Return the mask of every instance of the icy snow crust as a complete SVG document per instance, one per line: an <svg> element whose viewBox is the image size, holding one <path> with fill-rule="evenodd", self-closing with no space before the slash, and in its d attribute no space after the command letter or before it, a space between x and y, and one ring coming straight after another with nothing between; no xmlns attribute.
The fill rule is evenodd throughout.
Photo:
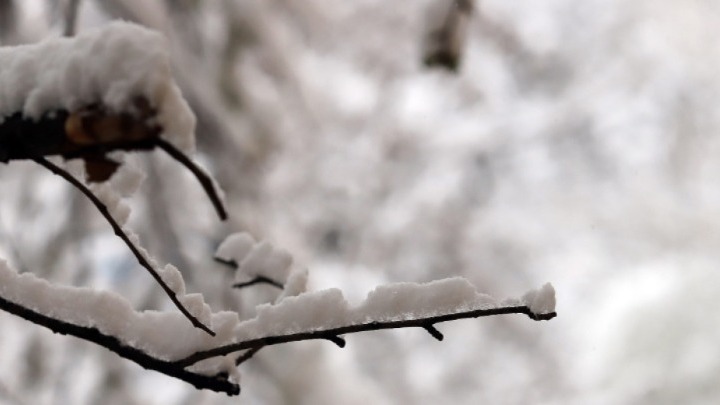
<svg viewBox="0 0 720 405"><path fill-rule="evenodd" d="M185 152L192 153L194 149L195 117L182 97L180 90L172 78L166 41L160 34L137 25L125 22L113 22L100 29L87 31L73 38L52 38L36 44L0 48L0 123L5 117L21 111L25 117L36 119L54 110L62 109L73 111L98 102L113 112L132 112L132 101L135 97L144 96L158 112L157 119L163 130L163 137Z"/></svg>
<svg viewBox="0 0 720 405"><path fill-rule="evenodd" d="M137 348L150 355L165 360L178 360L196 352L228 344L275 335L283 335L329 329L377 321L381 322L409 320L502 306L528 305L535 314L554 312L555 292L550 284L529 292L520 299L506 300L500 303L488 295L480 293L464 278L452 278L423 284L411 283L398 283L381 286L372 291L360 305L352 307L337 288L313 292L304 292L308 271L292 271L286 282L286 289L275 304L260 305L254 318L241 322L237 313L226 311L213 313L200 294L186 294L184 281L179 271L170 264L160 270L161 277L177 293L179 298L187 308L218 335L213 337L196 328L179 312L135 311L126 299L114 293L86 288L53 285L29 273L19 274L0 259L0 297L50 317L80 326L93 327L105 334L114 336L126 345ZM240 261L262 254L265 259L261 262L277 267L269 272L276 275L279 262L285 268L287 253L272 248L267 242L257 243L249 236L237 234L217 252ZM222 371L235 372L234 364L224 358L207 359L193 366L194 371L212 373ZM256 266L257 262L253 261L253 269L263 274Z"/></svg>

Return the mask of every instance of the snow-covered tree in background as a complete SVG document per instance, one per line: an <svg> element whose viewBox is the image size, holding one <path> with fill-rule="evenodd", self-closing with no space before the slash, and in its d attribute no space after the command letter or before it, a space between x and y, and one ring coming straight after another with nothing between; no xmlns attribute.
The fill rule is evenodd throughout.
<svg viewBox="0 0 720 405"><path fill-rule="evenodd" d="M354 306L379 284L463 276L486 291L515 295L551 279L559 291L562 316L542 326L514 316L444 325L445 344L412 330L356 334L342 351L327 342L294 343L264 350L242 365L242 401L272 403L600 403L714 402L718 397L718 324L711 312L717 283L718 151L717 71L720 61L715 39L717 7L714 1L548 1L488 0L474 3L456 73L427 63L428 35L441 26L447 5L432 1L411 2L245 1L5 1L0 1L0 34L3 45L36 42L66 32L64 4L79 3L76 34L121 17L162 32L169 39L175 77L197 120L198 159L225 188L231 221L221 226L191 175L157 152L127 158L148 176L133 200L128 225L159 261L176 264L190 292L202 292L214 310L240 310L243 319L253 317L256 304L275 300L278 290L267 284L241 290L217 288L235 283L236 271L207 261L225 236L240 229L292 252L294 262L310 268L309 289L340 287ZM0 249L13 267L57 283L117 291L138 309L176 310L81 195L33 164L15 162L0 169L3 191L0 200ZM8 403L230 403L224 396L196 390L73 339L63 339L2 314L0 390Z"/></svg>

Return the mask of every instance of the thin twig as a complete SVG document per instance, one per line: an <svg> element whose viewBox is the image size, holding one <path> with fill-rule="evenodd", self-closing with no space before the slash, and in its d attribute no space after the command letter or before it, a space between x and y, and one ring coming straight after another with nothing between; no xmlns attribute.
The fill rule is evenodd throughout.
<svg viewBox="0 0 720 405"><path fill-rule="evenodd" d="M267 277L259 275L254 278L248 281L239 283L236 283L231 287L239 289L247 287L258 284L267 284L277 288L281 290L284 289L284 285L276 281Z"/></svg>
<svg viewBox="0 0 720 405"><path fill-rule="evenodd" d="M235 365L238 366L251 358L265 346L259 346L254 348L250 349L245 352L239 357L235 360Z"/></svg>
<svg viewBox="0 0 720 405"><path fill-rule="evenodd" d="M165 282L153 266L148 261L145 257L131 241L128 236L110 213L105 205L84 185L74 177L61 168L52 163L43 157L34 157L33 160L53 173L61 177L70 183L88 197L111 226L117 236L121 238L132 252L142 267L146 269L163 289L175 305L194 326L204 331L212 336L216 336L213 331L202 323L186 309L178 299L176 293Z"/></svg>
<svg viewBox="0 0 720 405"><path fill-rule="evenodd" d="M236 261L231 259L224 259L216 256L212 259L216 262L231 268L235 271L238 267L238 265Z"/></svg>
<svg viewBox="0 0 720 405"><path fill-rule="evenodd" d="M193 173L200 183L209 197L221 220L227 219L227 213L215 185L210 177L201 169L187 156L168 142L161 138L156 139L156 144L173 158L188 168Z"/></svg>
<svg viewBox="0 0 720 405"><path fill-rule="evenodd" d="M75 34L76 30L76 25L79 6L81 0L68 0L65 9L65 25L63 35L67 37L71 37Z"/></svg>
<svg viewBox="0 0 720 405"><path fill-rule="evenodd" d="M281 290L285 288L283 284L263 275L257 275L256 277L248 281L233 284L233 288L239 289L251 286L257 284L267 284L275 287ZM214 259L216 262L230 267L234 269L238 269L239 265L235 260L221 258L216 256Z"/></svg>
<svg viewBox="0 0 720 405"><path fill-rule="evenodd" d="M80 326L50 317L0 297L0 309L20 317L32 323L46 327L56 333L73 336L96 344L116 353L122 357L132 361L147 369L154 370L189 383L199 389L207 389L232 395L237 395L241 392L239 385L216 376L209 376L189 371L174 362L156 358L138 349L126 345L113 336L107 335L92 327Z"/></svg>
<svg viewBox="0 0 720 405"><path fill-rule="evenodd" d="M339 336L351 333L388 329L419 327L427 330L435 324L454 320L508 314L524 314L537 321L544 320L549 320L556 317L557 313L535 314L526 306L512 306L486 309L480 309L416 319L389 321L375 321L367 323L344 326L334 328L289 334L262 337L217 347L213 349L197 352L185 358L175 362L178 366L187 367L203 360L219 356L223 356L238 351L267 346L299 341L322 339L333 341Z"/></svg>

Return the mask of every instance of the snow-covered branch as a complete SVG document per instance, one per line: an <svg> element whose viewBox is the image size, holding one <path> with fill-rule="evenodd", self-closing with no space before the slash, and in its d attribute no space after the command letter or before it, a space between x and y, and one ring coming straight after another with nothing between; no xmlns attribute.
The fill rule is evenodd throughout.
<svg viewBox="0 0 720 405"><path fill-rule="evenodd" d="M191 314L180 301L176 292L169 286L149 259L146 252L143 251L132 242L128 234L116 220L110 212L105 204L77 179L43 157L33 159L39 164L51 171L53 173L62 177L83 193L89 199L112 227L114 232L127 246L136 258L142 267L146 269L166 293L173 303L181 312L196 327L206 332L211 335L215 333Z"/></svg>
<svg viewBox="0 0 720 405"><path fill-rule="evenodd" d="M421 328L438 340L444 339L436 324L462 319L509 314L524 314L537 321L555 318L555 292L550 283L519 298L501 301L480 292L464 278L452 278L426 283L398 283L378 286L359 305L351 305L339 289L307 292L308 270L294 267L291 254L243 233L231 235L218 248L215 258L236 268L234 288L266 283L281 290L273 302L258 305L252 318L241 320L237 311L214 312L200 294L187 293L184 279L174 265L160 267L139 244L136 235L123 226L130 210L122 204L120 195L130 194L136 183L117 180L124 167L116 152L160 148L192 171L206 191L222 219L226 216L221 194L213 179L187 157L194 147L194 117L171 76L165 45L161 35L128 23L113 23L104 29L82 34L72 39L54 39L35 45L0 50L0 162L29 158L67 181L88 197L141 264L149 272L180 312L136 311L127 299L114 293L87 288L54 285L30 273L19 274L0 260L0 309L57 332L90 341L140 365L187 382L196 387L235 395L240 392L237 366L268 346L306 340L324 339L344 347L346 334L385 329ZM85 170L66 169L46 157L56 155L66 159L83 159ZM19 80L30 75L35 80Z"/></svg>
<svg viewBox="0 0 720 405"><path fill-rule="evenodd" d="M207 389L232 395L237 395L240 391L239 385L224 378L190 371L174 362L160 359L147 354L141 350L127 345L114 336L103 333L93 327L81 326L48 316L0 297L0 309L7 312L18 316L28 321L47 328L56 333L72 336L94 343L138 364L146 369L154 370L189 383L199 389Z"/></svg>
<svg viewBox="0 0 720 405"><path fill-rule="evenodd" d="M169 73L167 53L163 50L163 39L157 33L126 23L115 23L100 31L82 35L75 39L54 39L39 44L0 50L0 61L3 65L0 84L0 161L5 162L16 159L30 159L63 178L88 197L143 267L151 274L175 305L194 326L212 335L212 331L189 312L176 293L163 279L145 252L132 241L128 231L122 228L108 208L82 181L45 158L51 155L60 155L66 159L79 158L84 159L87 179L91 182L106 182L121 164L107 155L112 152L149 149L159 147L188 168L200 182L223 220L227 216L219 189L211 178L173 143L191 152L193 144L194 118ZM26 65L47 67L35 81L20 80L27 72ZM83 63L84 69L78 70L77 63Z"/></svg>
<svg viewBox="0 0 720 405"><path fill-rule="evenodd" d="M328 340L341 347L345 347L345 341L341 336L354 333L387 329L412 328L421 328L427 331L430 335L438 340L442 341L445 337L435 328L435 324L463 319L512 314L524 314L537 321L549 320L557 316L556 312L534 313L528 305L502 306L496 308L478 309L421 318L387 321L371 321L367 323L337 327L328 329L294 333L286 335L273 335L244 341L196 353L173 363L185 367L206 359L248 349L256 351L266 346L309 340Z"/></svg>
<svg viewBox="0 0 720 405"><path fill-rule="evenodd" d="M434 326L439 323L462 319L507 314L524 314L535 320L548 320L554 318L554 289L548 284L527 294L523 298L507 300L499 303L487 295L478 293L466 280L458 278L442 280L426 284L402 283L382 286L371 292L363 303L351 308L338 289L324 290L286 298L278 303L258 306L256 317L242 322L234 312L213 313L198 294L188 301L195 310L202 308L203 318L218 334L211 337L188 326L178 314L154 311L136 312L124 298L112 293L85 288L56 286L29 273L19 274L0 261L0 309L62 334L74 336L102 346L144 367L185 381L200 389L207 389L234 395L239 393L237 365L267 346L306 340L330 340L343 348L345 341L343 335L374 330L404 328L422 328L441 341L443 336ZM244 350L249 350L235 359L228 355Z"/></svg>

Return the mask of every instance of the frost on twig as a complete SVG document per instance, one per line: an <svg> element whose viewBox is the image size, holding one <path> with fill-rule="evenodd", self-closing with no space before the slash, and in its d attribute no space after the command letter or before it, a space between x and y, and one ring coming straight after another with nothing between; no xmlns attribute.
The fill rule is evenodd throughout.
<svg viewBox="0 0 720 405"><path fill-rule="evenodd" d="M343 348L346 344L345 335L383 329L408 328L422 329L438 340L442 340L442 334L437 328L437 324L462 319L507 314L524 314L535 320L548 320L554 318L554 289L548 284L517 299L498 301L488 295L479 293L467 280L460 278L445 279L425 284L397 283L377 287L358 306L351 306L338 289L332 289L287 296L273 304L263 304L257 307L254 318L241 321L237 312L212 312L199 294L184 295L184 283L178 271L170 266L160 274L170 287L182 295L182 299L217 335L211 336L191 327L180 314L172 312L134 311L127 300L117 294L84 288L55 286L29 273L19 274L0 261L0 308L57 332L74 336L93 342L145 367L185 381L197 387L234 395L239 393L237 366L268 346L306 340L327 340ZM248 253L264 244L249 245Z"/></svg>

